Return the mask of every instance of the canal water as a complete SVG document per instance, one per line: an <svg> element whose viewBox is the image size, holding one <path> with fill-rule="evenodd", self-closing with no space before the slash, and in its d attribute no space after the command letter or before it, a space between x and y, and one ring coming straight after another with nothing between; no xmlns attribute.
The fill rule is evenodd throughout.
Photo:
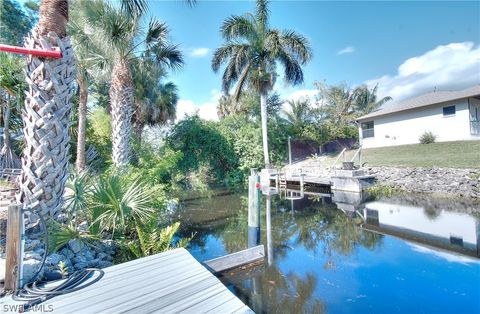
<svg viewBox="0 0 480 314"><path fill-rule="evenodd" d="M221 278L223 283L257 313L480 313L480 209L458 202L434 200L412 196L400 196L369 201L345 195L334 197L319 196L291 197L276 194L270 197L270 210L271 228L266 229L266 195L262 200L261 242L268 253L264 263L257 266L226 272ZM194 234L189 250L196 259L203 261L247 248L247 194L233 194L184 202L173 215L171 219L183 222L181 233L185 237Z"/></svg>

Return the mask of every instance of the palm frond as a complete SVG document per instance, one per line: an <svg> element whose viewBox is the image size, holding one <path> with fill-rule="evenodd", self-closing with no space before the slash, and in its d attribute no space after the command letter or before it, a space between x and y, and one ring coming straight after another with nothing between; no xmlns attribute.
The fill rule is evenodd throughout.
<svg viewBox="0 0 480 314"><path fill-rule="evenodd" d="M144 14L148 11L148 5L147 0L121 0L121 10L131 17L136 17L140 16Z"/></svg>
<svg viewBox="0 0 480 314"><path fill-rule="evenodd" d="M172 70L178 70L182 68L184 64L184 60L183 55L178 46L178 45L171 44L163 42L159 42L154 45L146 51L146 55L151 57L157 64L159 66L168 68Z"/></svg>
<svg viewBox="0 0 480 314"><path fill-rule="evenodd" d="M224 38L228 41L239 38L250 38L254 35L255 29L254 23L251 20L248 15L243 16L232 16L226 19L223 23L221 27L221 33Z"/></svg>
<svg viewBox="0 0 480 314"><path fill-rule="evenodd" d="M279 52L278 59L284 68L284 77L287 82L292 85L295 85L303 83L304 77L303 72L301 66L298 61L288 54L284 52Z"/></svg>
<svg viewBox="0 0 480 314"><path fill-rule="evenodd" d="M307 38L291 30L283 30L279 39L282 46L288 53L292 55L298 60L300 64L304 65L312 59L313 55L309 42Z"/></svg>
<svg viewBox="0 0 480 314"><path fill-rule="evenodd" d="M268 20L270 12L268 7L269 1L267 0L257 0L256 3L256 18L260 25L265 29L267 28Z"/></svg>
<svg viewBox="0 0 480 314"><path fill-rule="evenodd" d="M148 46L154 43L162 42L166 41L168 36L169 32L168 26L164 23L152 18L149 22L146 34L145 42Z"/></svg>

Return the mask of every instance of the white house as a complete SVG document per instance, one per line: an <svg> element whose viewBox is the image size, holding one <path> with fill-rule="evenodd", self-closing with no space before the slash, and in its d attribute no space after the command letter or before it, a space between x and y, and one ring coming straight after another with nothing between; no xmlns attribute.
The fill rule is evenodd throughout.
<svg viewBox="0 0 480 314"><path fill-rule="evenodd" d="M480 140L480 84L461 91L436 91L398 102L391 101L387 103L378 110L358 118L360 142L363 148L368 148L399 145L419 143L419 139L422 134L429 131L436 135L436 142L470 140Z"/></svg>

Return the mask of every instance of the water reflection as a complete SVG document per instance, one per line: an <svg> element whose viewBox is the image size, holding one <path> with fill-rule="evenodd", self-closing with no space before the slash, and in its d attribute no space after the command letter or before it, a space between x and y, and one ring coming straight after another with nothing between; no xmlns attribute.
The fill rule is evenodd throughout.
<svg viewBox="0 0 480 314"><path fill-rule="evenodd" d="M363 211L363 215L365 223L361 226L366 229L391 235L405 239L409 241L443 250L459 253L475 257L480 257L480 224L476 218L468 214L437 211L428 211L421 207L401 204L389 203L380 201L367 203Z"/></svg>
<svg viewBox="0 0 480 314"><path fill-rule="evenodd" d="M389 312L419 311L415 304L424 304L424 312L473 312L480 310L479 297L480 267L476 258L471 258L478 256L478 220L471 214L461 213L458 204L455 212L443 210L439 204L433 211L420 204L394 199L366 203L363 195L350 195L337 193L332 196L305 194L304 198L293 199L280 191L267 191L262 203L261 243L266 246L267 258L264 264L253 268L235 270L224 274L222 278L225 284L258 313ZM172 219L184 220L183 234L188 235L193 231L197 234L190 249L191 253L201 261L247 248L247 199L240 195L231 195L187 203L177 211Z"/></svg>

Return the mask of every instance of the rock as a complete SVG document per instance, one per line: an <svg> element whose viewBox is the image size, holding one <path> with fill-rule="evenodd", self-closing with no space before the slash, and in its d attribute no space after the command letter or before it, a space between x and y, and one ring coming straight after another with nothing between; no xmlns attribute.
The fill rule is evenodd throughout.
<svg viewBox="0 0 480 314"><path fill-rule="evenodd" d="M61 261L65 261L66 259L66 257L62 255L57 253L54 253L50 255L46 258L46 263L47 265L51 265L56 267L60 262Z"/></svg>
<svg viewBox="0 0 480 314"><path fill-rule="evenodd" d="M75 255L72 250L69 250L71 249L64 247L66 248L64 248L58 252L63 255L68 259L72 259Z"/></svg>
<svg viewBox="0 0 480 314"><path fill-rule="evenodd" d="M108 260L109 256L111 259L111 256L105 253L101 252L97 254L97 259L102 260Z"/></svg>
<svg viewBox="0 0 480 314"><path fill-rule="evenodd" d="M89 267L89 264L86 262L81 262L79 263L75 263L74 268L75 270L79 270L84 269Z"/></svg>
<svg viewBox="0 0 480 314"><path fill-rule="evenodd" d="M42 242L39 240L26 240L25 243L25 248L24 246L25 251L33 251L38 248L43 246Z"/></svg>
<svg viewBox="0 0 480 314"><path fill-rule="evenodd" d="M93 251L88 250L84 250L83 253L84 257L88 260L90 260L94 259L94 253L91 252Z"/></svg>
<svg viewBox="0 0 480 314"><path fill-rule="evenodd" d="M113 265L113 263L108 261L99 261L97 265L97 268L104 268L109 267Z"/></svg>
<svg viewBox="0 0 480 314"><path fill-rule="evenodd" d="M71 259L74 264L83 263L88 264L88 260L84 257L86 256L80 255L76 255L75 257Z"/></svg>
<svg viewBox="0 0 480 314"><path fill-rule="evenodd" d="M43 256L37 253L33 252L28 252L26 253L25 253L24 257L26 260L30 259L34 259L40 261L43 259Z"/></svg>
<svg viewBox="0 0 480 314"><path fill-rule="evenodd" d="M472 176L475 177L480 175L480 171L476 169L464 169L446 168L432 167L428 168L412 167L399 168L395 167L370 167L366 169L369 174L375 175L378 183L395 187L408 192L420 192L430 194L438 194L448 196L467 197L473 199L478 199L480 194L480 189L479 180L471 180Z"/></svg>
<svg viewBox="0 0 480 314"><path fill-rule="evenodd" d="M88 229L88 224L85 220L84 222L80 223L77 228L78 231L81 232L86 233Z"/></svg>
<svg viewBox="0 0 480 314"><path fill-rule="evenodd" d="M68 246L73 253L77 253L81 251L83 249L84 245L80 240L76 239L72 239L68 242Z"/></svg>
<svg viewBox="0 0 480 314"><path fill-rule="evenodd" d="M28 259L30 260L25 260L23 264L23 275L26 282L30 282L33 278L33 277L40 267L41 266L41 262L37 260L33 259ZM42 269L38 277L37 278L41 277L43 275L44 269Z"/></svg>
<svg viewBox="0 0 480 314"><path fill-rule="evenodd" d="M89 266L90 267L94 268L98 267L98 263L101 261L98 259L95 259L91 260L88 262Z"/></svg>

